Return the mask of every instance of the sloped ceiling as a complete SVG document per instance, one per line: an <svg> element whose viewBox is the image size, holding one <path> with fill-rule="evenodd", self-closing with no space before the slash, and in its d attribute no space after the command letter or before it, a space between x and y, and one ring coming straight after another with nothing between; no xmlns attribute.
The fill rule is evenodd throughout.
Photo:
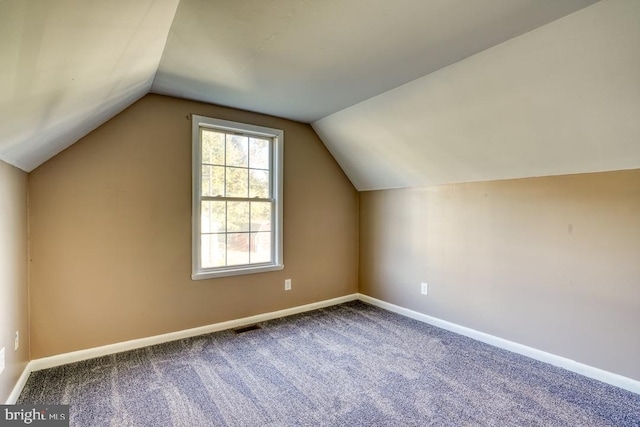
<svg viewBox="0 0 640 427"><path fill-rule="evenodd" d="M595 2L591 0L540 1L536 0L321 0L268 0L217 1L181 0L152 90L152 92L193 99L261 112L304 122L311 122L446 66Z"/></svg>
<svg viewBox="0 0 640 427"><path fill-rule="evenodd" d="M628 117L638 109L637 87L631 84L630 70L638 72L636 58L637 26L624 19L624 12L638 15L637 0L482 0L320 0L135 0L0 0L0 159L29 171L106 121L149 91L235 107L311 123L356 186L360 190L579 171L586 169L633 167L638 133ZM602 141L605 136L620 141L615 159L604 154L594 168L592 155L609 151ZM599 86L614 79L610 73L623 75L618 91ZM587 136L589 151L574 143L582 133ZM604 100L604 105L589 110L582 103ZM580 107L563 122L570 102ZM590 83L600 88L575 98ZM539 114L543 108L556 109L558 114ZM614 135L605 131L624 124ZM568 102L557 92L567 91ZM596 66L586 74L583 66ZM596 55L604 54L603 66ZM554 167L543 167L551 159Z"/></svg>
<svg viewBox="0 0 640 427"><path fill-rule="evenodd" d="M425 186L443 184L640 168L640 0L614 0L599 3L454 64L313 123L314 128L358 190Z"/></svg>
<svg viewBox="0 0 640 427"><path fill-rule="evenodd" d="M149 92L179 0L0 0L0 159L27 171L33 169L82 137Z"/></svg>

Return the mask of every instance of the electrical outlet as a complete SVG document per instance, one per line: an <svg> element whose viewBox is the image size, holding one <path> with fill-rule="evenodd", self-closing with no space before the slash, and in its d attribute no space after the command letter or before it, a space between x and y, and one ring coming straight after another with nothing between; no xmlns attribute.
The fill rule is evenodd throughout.
<svg viewBox="0 0 640 427"><path fill-rule="evenodd" d="M17 331L15 332L14 343L14 351L17 351L19 347L19 331Z"/></svg>
<svg viewBox="0 0 640 427"><path fill-rule="evenodd" d="M285 291L291 290L291 279L286 279L285 282L285 288L284 286Z"/></svg>
<svg viewBox="0 0 640 427"><path fill-rule="evenodd" d="M0 348L0 373L2 373L4 369L5 365L5 350L4 346L1 350Z"/></svg>
<svg viewBox="0 0 640 427"><path fill-rule="evenodd" d="M421 285L421 294L426 295L428 295L428 284L424 282L422 282Z"/></svg>

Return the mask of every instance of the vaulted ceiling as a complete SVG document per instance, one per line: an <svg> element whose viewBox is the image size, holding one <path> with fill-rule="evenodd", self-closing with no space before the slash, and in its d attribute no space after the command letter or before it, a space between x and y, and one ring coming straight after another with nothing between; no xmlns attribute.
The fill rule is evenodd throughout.
<svg viewBox="0 0 640 427"><path fill-rule="evenodd" d="M639 87L640 59L638 53L640 2L633 0L481 0L159 0L0 0L0 159L29 172L149 92L225 105L310 123L359 190L640 167Z"/></svg>

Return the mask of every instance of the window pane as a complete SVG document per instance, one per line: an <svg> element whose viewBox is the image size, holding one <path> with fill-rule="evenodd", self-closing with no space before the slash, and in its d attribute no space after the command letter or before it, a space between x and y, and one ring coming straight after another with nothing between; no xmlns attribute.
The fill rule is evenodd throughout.
<svg viewBox="0 0 640 427"><path fill-rule="evenodd" d="M213 233L226 231L226 202L210 201L202 201L201 212L201 233Z"/></svg>
<svg viewBox="0 0 640 427"><path fill-rule="evenodd" d="M202 196L224 196L224 168L222 167L203 165L202 168Z"/></svg>
<svg viewBox="0 0 640 427"><path fill-rule="evenodd" d="M280 191L282 175L281 164L276 159L282 159L283 131L254 125L249 125L193 115L192 127L194 131L192 148L194 157L201 160L192 165L195 182L192 217L195 222L193 229L200 234L193 234L194 280L206 278L275 270L281 268L282 248L280 244L282 238L279 224L282 204Z"/></svg>
<svg viewBox="0 0 640 427"><path fill-rule="evenodd" d="M203 268L220 267L226 265L225 246L226 248L225 234L203 234L201 237L201 264Z"/></svg>
<svg viewBox="0 0 640 427"><path fill-rule="evenodd" d="M220 132L211 131L206 129L201 129L202 147L201 145L202 153L202 163L220 165L224 165L225 152L224 154L225 146L225 134Z"/></svg>
<svg viewBox="0 0 640 427"><path fill-rule="evenodd" d="M251 231L271 231L271 202L251 202Z"/></svg>
<svg viewBox="0 0 640 427"><path fill-rule="evenodd" d="M227 204L227 231L232 231L236 232L243 231L249 231L250 214L249 210L250 206L250 202L237 202L229 201Z"/></svg>
<svg viewBox="0 0 640 427"><path fill-rule="evenodd" d="M227 172L226 193L226 197L241 197L245 198L248 197L248 169L232 168L226 168Z"/></svg>
<svg viewBox="0 0 640 427"><path fill-rule="evenodd" d="M237 135L227 134L226 155L226 164L229 166L248 167L248 137Z"/></svg>
<svg viewBox="0 0 640 427"><path fill-rule="evenodd" d="M250 162L249 167L252 168L265 169L269 169L269 140L252 138L250 140Z"/></svg>
<svg viewBox="0 0 640 427"><path fill-rule="evenodd" d="M250 236L249 233L230 233L228 236L227 261L227 265L234 265L249 264L249 247L250 249L249 240Z"/></svg>
<svg viewBox="0 0 640 427"><path fill-rule="evenodd" d="M249 170L249 186L249 197L268 198L270 197L269 186L269 172L260 170Z"/></svg>
<svg viewBox="0 0 640 427"><path fill-rule="evenodd" d="M271 253L271 232L260 232L258 233L251 233L251 241L252 245L251 250L251 263L258 263L269 262L272 260Z"/></svg>

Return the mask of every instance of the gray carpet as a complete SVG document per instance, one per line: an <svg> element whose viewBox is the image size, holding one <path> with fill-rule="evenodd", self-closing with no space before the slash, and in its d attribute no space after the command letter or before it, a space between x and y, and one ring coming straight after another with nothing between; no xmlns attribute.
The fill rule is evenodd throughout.
<svg viewBox="0 0 640 427"><path fill-rule="evenodd" d="M353 302L260 324L263 328L238 334L226 331L163 344L32 373L17 403L70 404L71 426L171 426L593 426L640 426L640 396L371 306L360 302Z"/></svg>

